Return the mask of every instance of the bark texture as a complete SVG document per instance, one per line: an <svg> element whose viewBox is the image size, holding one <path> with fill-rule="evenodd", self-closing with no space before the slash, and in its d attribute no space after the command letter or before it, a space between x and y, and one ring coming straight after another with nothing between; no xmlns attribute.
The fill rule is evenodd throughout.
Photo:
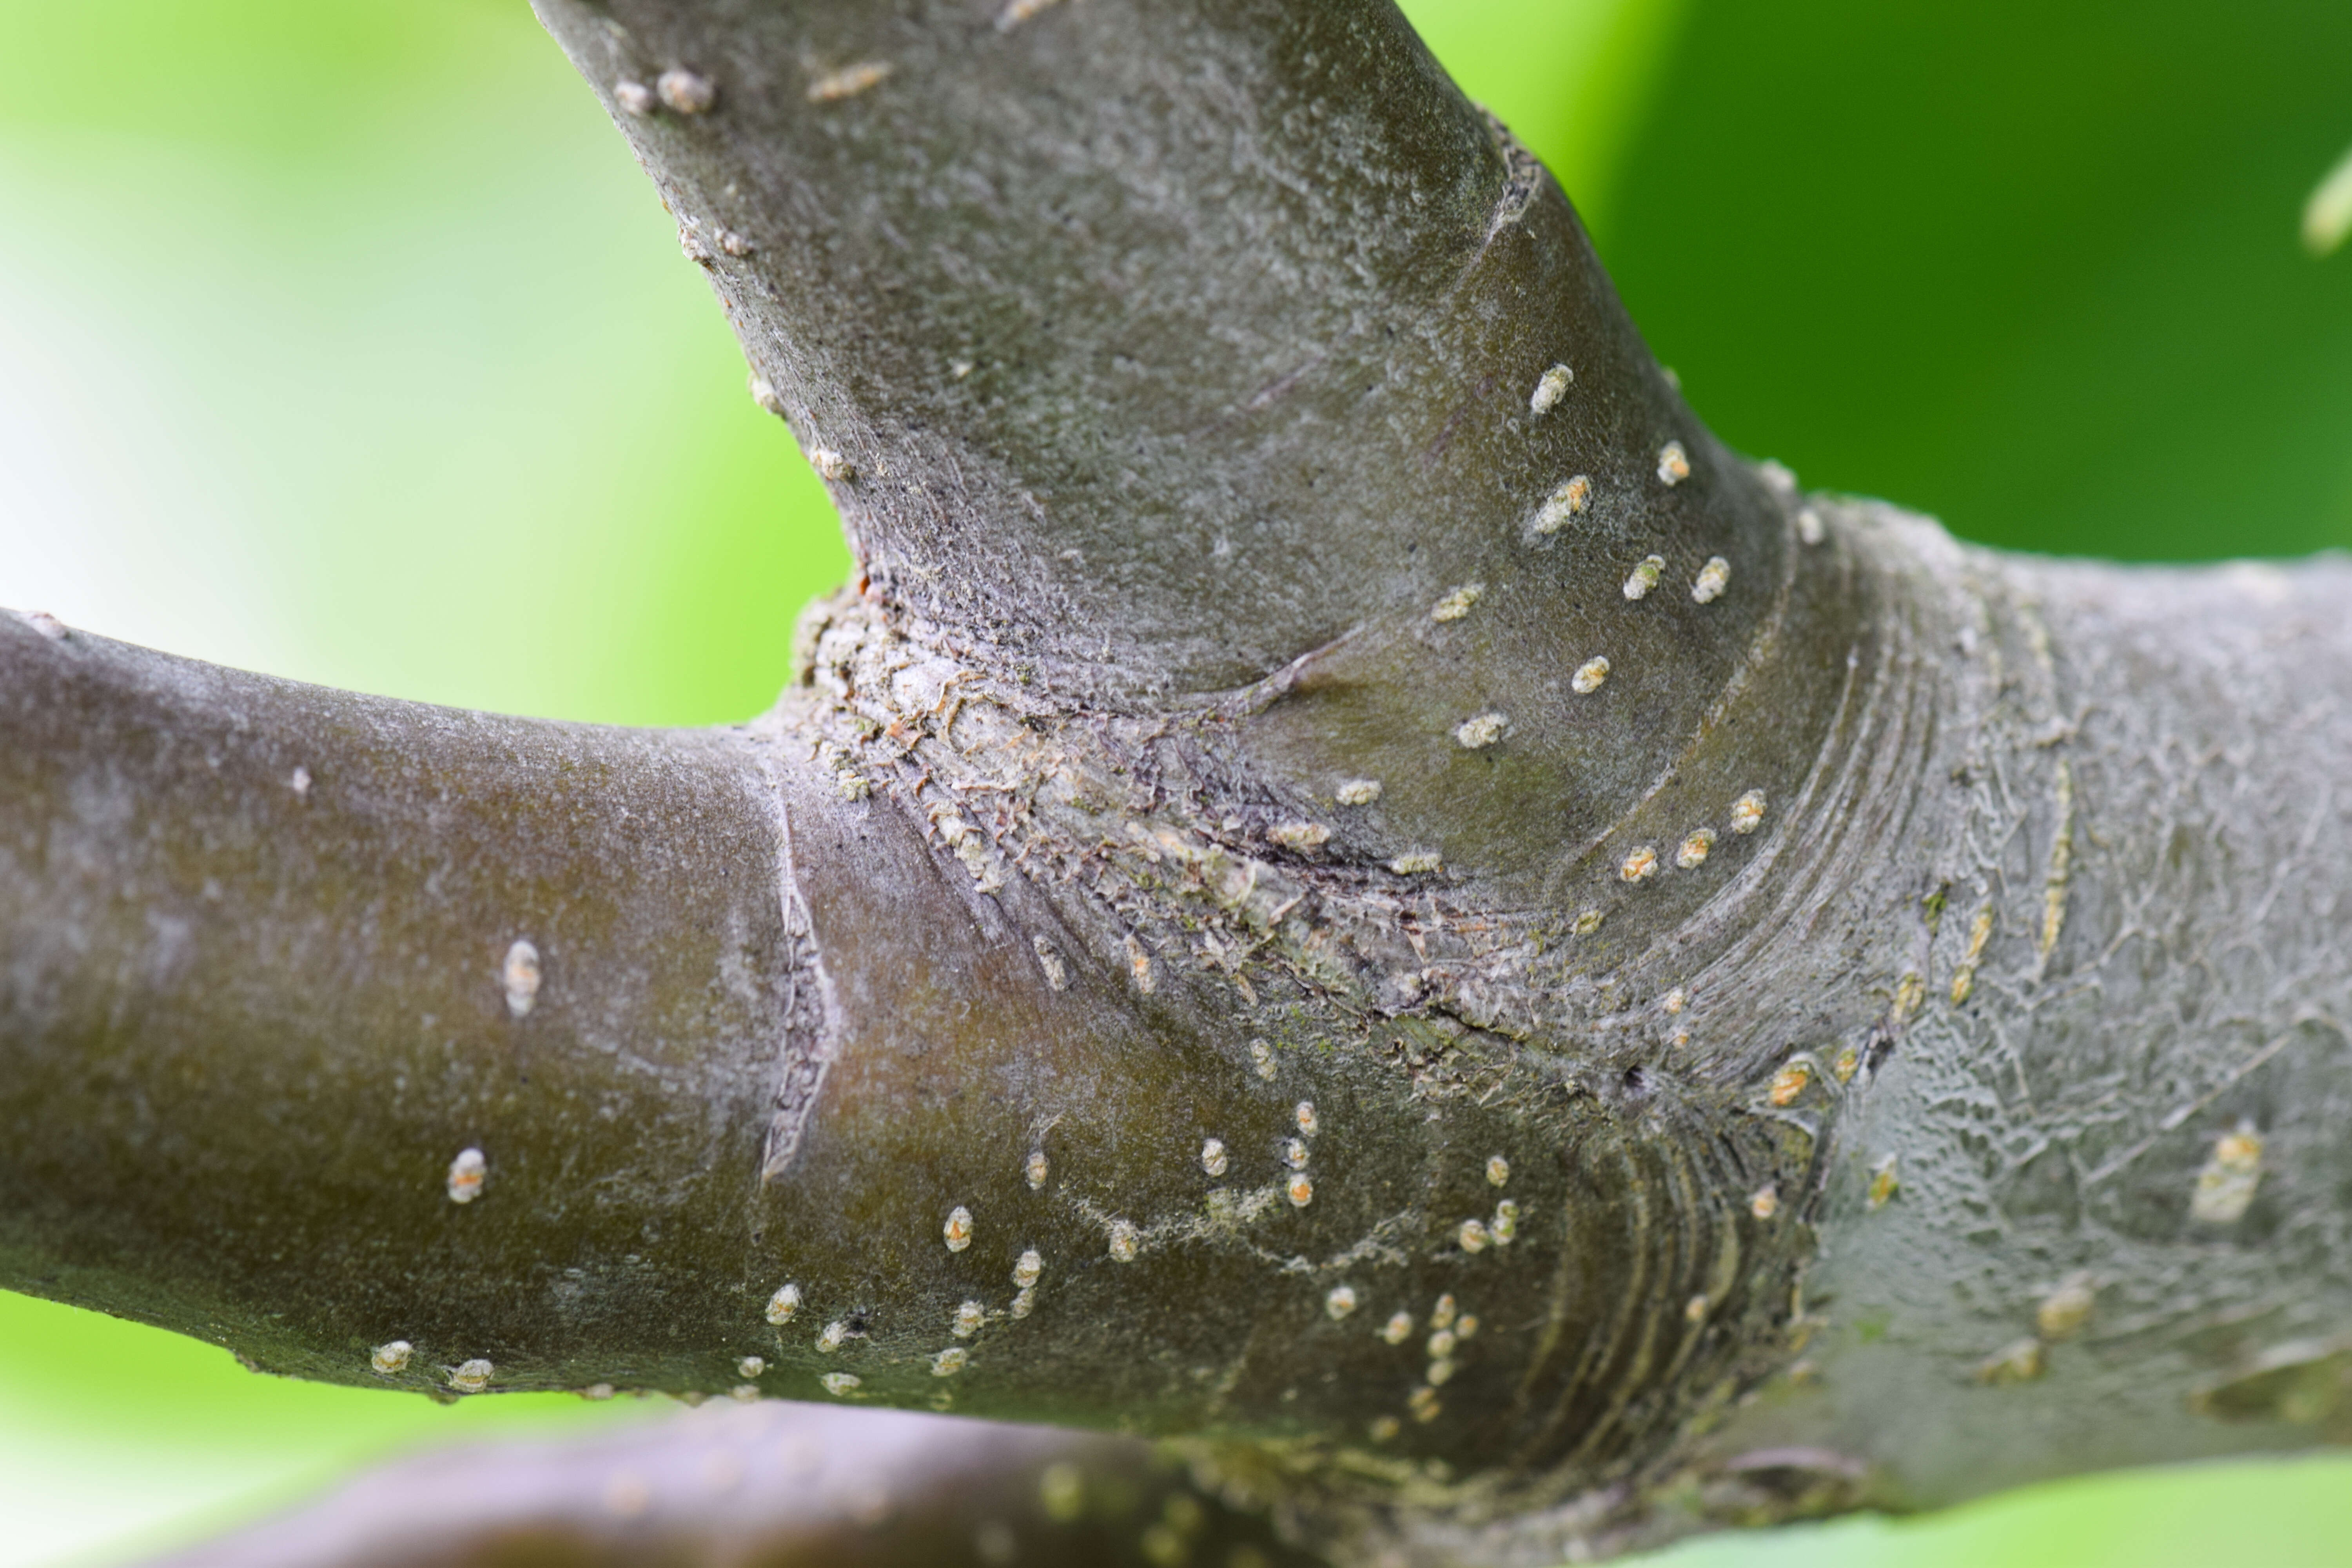
<svg viewBox="0 0 2352 1568"><path fill-rule="evenodd" d="M11 1284L210 1336L278 1372L445 1388L628 1388L907 1405L1168 1438L1182 1475L1154 1483L1140 1445L881 1426L871 1474L935 1534L869 1540L877 1561L993 1556L1046 1463L1141 1504L1087 1516L1155 1563L1283 1542L1333 1561L1539 1563L1852 1506L1920 1507L2083 1468L2302 1444L2347 1429L2346 1010L2347 571L2133 572L1999 558L1888 508L1812 493L1714 442L1640 343L1557 185L1444 79L1385 0L542 4L542 16L633 141L742 337L756 384L835 488L861 572L807 617L795 684L759 722L713 735L638 734L450 714L206 669L27 620L3 625L0 1266ZM483 1496L478 1526L408 1555L299 1557L364 1500L272 1538L278 1561L456 1562L509 1525L564 1551L823 1558L826 1513L789 1488L722 1520L667 1483L592 1530L581 1479ZM744 1451L867 1427L807 1414Z"/></svg>
<svg viewBox="0 0 2352 1568"><path fill-rule="evenodd" d="M760 1215L740 1172L756 1167L798 985L775 795L754 748L729 735L634 733L448 712L225 671L8 618L0 627L5 928L7 1193L0 1245L12 1286L198 1333L277 1373L446 1390L456 1366L488 1358L497 1384L577 1386L610 1376L616 1353L667 1384L712 1365ZM417 1347L399 1368L371 1372L368 1351L399 1340Z"/></svg>

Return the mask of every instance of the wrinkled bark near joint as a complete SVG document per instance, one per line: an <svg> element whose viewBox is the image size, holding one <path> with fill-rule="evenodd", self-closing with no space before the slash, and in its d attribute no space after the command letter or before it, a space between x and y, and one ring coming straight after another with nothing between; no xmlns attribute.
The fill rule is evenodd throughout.
<svg viewBox="0 0 2352 1568"><path fill-rule="evenodd" d="M1932 550L1964 593L1942 657L1960 679L1938 713L1938 761L1923 777L1922 820L1941 826L1916 858L1923 901L1887 913L1911 943L1899 1032L1836 1134L1799 1359L1701 1451L1787 1445L1847 1456L1847 1478L1814 1477L1815 1498L1871 1497L1923 1507L2082 1469L2341 1441L2352 1415L2341 1382L2352 1303L2342 1198L2352 1163L2339 1131L2352 1079L2352 959L2344 900L2352 883L2352 804L2339 785L2352 762L2352 574L2342 562L2196 570L2123 569Z"/></svg>
<svg viewBox="0 0 2352 1568"><path fill-rule="evenodd" d="M1200 1474L1334 1560L1538 1561L1856 1505L1918 1506L2079 1468L2300 1443L2342 1426L2343 816L2346 576L2126 573L2011 563L1732 458L1690 416L1622 313L1558 187L1449 87L1384 4L548 5L542 12L646 161L780 409L834 484L862 565L858 587L811 613L795 686L759 725L715 737L641 736L442 714L228 675L10 625L11 991L10 1279L230 1341L269 1366L364 1382L379 1334L411 1342L405 1377L536 1387L608 1384L866 1401L1179 1436ZM506 1016L497 965L514 902L548 925L535 1011ZM463 1112L492 1129L479 1199L445 1193ZM220 1080L184 1131L140 1121L195 1065ZM998 1483L939 1468L952 1501Z"/></svg>

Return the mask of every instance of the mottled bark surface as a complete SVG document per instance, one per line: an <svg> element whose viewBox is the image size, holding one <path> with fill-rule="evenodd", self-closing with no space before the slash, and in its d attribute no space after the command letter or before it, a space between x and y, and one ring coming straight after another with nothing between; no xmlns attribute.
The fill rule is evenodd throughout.
<svg viewBox="0 0 2352 1568"><path fill-rule="evenodd" d="M991 1560L1052 1463L1130 1502L1084 1517L1152 1562L1283 1542L1335 1561L1538 1562L1851 1506L1916 1507L2094 1466L2303 1444L2345 1428L2345 953L2346 570L2135 572L2003 560L1886 508L1814 494L1714 442L1641 345L1557 186L1449 85L1386 4L546 4L541 12L643 157L743 339L757 386L835 487L861 574L808 616L796 680L770 716L714 735L640 734L446 713L207 669L24 620L0 624L0 918L9 962L0 1008L0 1263L10 1284L206 1335L278 1372L453 1389L614 1387L909 1406L1170 1439L1181 1476L1133 1442L816 1416L724 1438L740 1467L876 1432L867 1479L921 1528L864 1538L876 1561ZM280 1562L596 1561L614 1551L822 1561L838 1519L783 1481L713 1514L653 1428L543 1485L499 1484L556 1460L478 1457L462 1528L331 1554L369 1493L269 1536ZM644 1507L590 1500L643 1454ZM465 1556L511 1533L542 1556Z"/></svg>
<svg viewBox="0 0 2352 1568"><path fill-rule="evenodd" d="M498 1385L575 1386L611 1375L616 1354L667 1383L712 1366L760 1215L740 1172L756 1168L796 984L776 801L756 749L728 735L637 733L494 718L336 693L163 658L78 633L54 640L13 616L0 623L1 776L9 827L0 846L8 1188L0 1239L12 1286L197 1332L278 1373L446 1389L452 1367L487 1357ZM397 1340L417 1347L402 1369L372 1373L367 1352ZM465 1203L467 1150L482 1159Z"/></svg>
<svg viewBox="0 0 2352 1568"><path fill-rule="evenodd" d="M1887 911L1912 944L1922 1001L1841 1123L1820 1215L1822 1255L1805 1277L1815 1337L1789 1380L1713 1442L1819 1440L1869 1464L1894 1501L1930 1504L2081 1468L2342 1439L2352 1407L2344 1398L2347 1154L2340 1131L2352 1056L2347 1035L2347 765L2352 765L2352 574L2341 563L2189 571L2045 564L1965 552L1950 576L1971 591L1943 647L1936 743L1921 785L1921 879L1940 910Z"/></svg>

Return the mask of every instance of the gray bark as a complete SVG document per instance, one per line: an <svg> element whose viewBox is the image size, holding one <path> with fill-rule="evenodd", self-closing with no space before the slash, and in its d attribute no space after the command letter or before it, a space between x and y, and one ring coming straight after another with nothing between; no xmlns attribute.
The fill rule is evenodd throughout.
<svg viewBox="0 0 2352 1568"><path fill-rule="evenodd" d="M647 163L778 409L834 484L860 577L808 616L796 684L760 722L718 734L641 734L453 714L220 672L26 622L2 625L0 1279L210 1338L277 1372L451 1389L615 1387L908 1405L1171 1439L1186 1468L1118 1539L1145 1554L1267 1529L1330 1561L1538 1562L1853 1506L1922 1507L2086 1468L2305 1444L2347 1431L2345 803L2352 668L2346 570L2137 572L2000 558L1887 508L1811 493L1717 444L1646 353L1552 181L1447 83L1385 1L751 5L545 0L541 13ZM1141 1447L1066 1436L982 1461L924 1426L876 1462L971 1552L1048 1461L1127 1485ZM478 1529L407 1555L331 1555L332 1509L274 1561L451 1561L506 1528L565 1531L585 1492L485 1484ZM628 1515L677 1552L814 1552L810 1493L777 1489L760 1516Z"/></svg>

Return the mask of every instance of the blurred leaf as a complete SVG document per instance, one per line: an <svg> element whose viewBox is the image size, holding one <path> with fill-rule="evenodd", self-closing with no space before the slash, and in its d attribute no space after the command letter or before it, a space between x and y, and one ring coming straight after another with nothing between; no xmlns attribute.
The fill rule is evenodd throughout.
<svg viewBox="0 0 2352 1568"><path fill-rule="evenodd" d="M123 0L62 6L0 0L0 19L39 39L45 71L0 114L0 604L37 605L91 629L249 668L391 695L585 720L677 724L740 719L767 707L786 678L793 616L847 565L836 519L787 432L749 401L740 350L625 145L520 5L341 0L330 7Z"/></svg>
<svg viewBox="0 0 2352 1568"><path fill-rule="evenodd" d="M564 1395L522 1394L438 1406L417 1395L300 1383L249 1373L218 1347L0 1291L0 1564L121 1560L167 1548L315 1490L400 1445L478 1436L516 1426L635 1418L668 1406L625 1401L593 1405Z"/></svg>
<svg viewBox="0 0 2352 1568"><path fill-rule="evenodd" d="M2311 174L2340 153L2352 121L2352 5L2301 0L2221 9L2187 0L2060 7L2018 0L1922 8L1841 0L1759 7L1719 0L1695 7L1631 161L1605 254L1642 326L1709 422L1735 446L1790 463L1811 484L1879 495L1937 514L1962 534L2020 548L2149 559L2291 553L2352 542L2352 270L2315 264L2295 238Z"/></svg>
<svg viewBox="0 0 2352 1568"><path fill-rule="evenodd" d="M2338 1457L2198 1465L2089 1477L2018 1490L1950 1510L1902 1520L1863 1518L1706 1538L1640 1560L1650 1568L2341 1568L2352 1530L2352 1466Z"/></svg>

